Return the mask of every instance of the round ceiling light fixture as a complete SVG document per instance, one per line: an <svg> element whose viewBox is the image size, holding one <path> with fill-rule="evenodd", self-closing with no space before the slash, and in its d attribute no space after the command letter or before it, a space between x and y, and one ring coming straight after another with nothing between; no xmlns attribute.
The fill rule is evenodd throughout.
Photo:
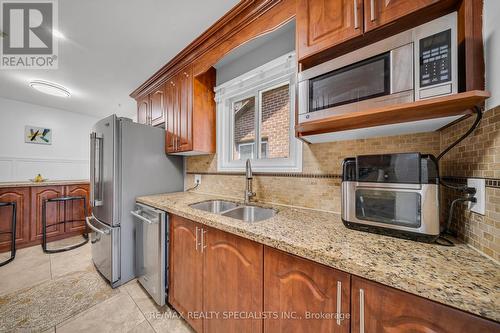
<svg viewBox="0 0 500 333"><path fill-rule="evenodd" d="M46 94L47 94L60 97L68 97L72 96L68 89L60 85L51 82L40 80L34 80L29 82L30 87L31 87L37 90Z"/></svg>

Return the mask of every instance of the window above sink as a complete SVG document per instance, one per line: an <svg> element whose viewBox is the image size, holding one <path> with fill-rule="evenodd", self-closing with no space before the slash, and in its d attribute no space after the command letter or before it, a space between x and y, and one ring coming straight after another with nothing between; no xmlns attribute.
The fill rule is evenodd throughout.
<svg viewBox="0 0 500 333"><path fill-rule="evenodd" d="M295 138L294 128L295 124L295 99L296 65L295 52L290 52L244 74L216 87L217 117L217 161L218 171L235 172L245 171L245 159L251 159L254 170L260 172L302 172L302 143Z"/></svg>

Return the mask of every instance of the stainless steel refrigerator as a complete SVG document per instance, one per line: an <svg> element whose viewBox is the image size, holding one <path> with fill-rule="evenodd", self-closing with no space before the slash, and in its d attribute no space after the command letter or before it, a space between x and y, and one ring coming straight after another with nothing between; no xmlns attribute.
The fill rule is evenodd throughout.
<svg viewBox="0 0 500 333"><path fill-rule="evenodd" d="M116 287L136 277L135 251L136 247L134 234L135 230L134 220L130 212L134 209L136 196L183 191L183 157L165 155L165 133L163 129L135 123L128 119L112 115L96 123L90 136L90 178L91 190L90 199L92 214L87 219L87 224L90 229L91 248L93 262L99 272L111 283L112 287Z"/></svg>

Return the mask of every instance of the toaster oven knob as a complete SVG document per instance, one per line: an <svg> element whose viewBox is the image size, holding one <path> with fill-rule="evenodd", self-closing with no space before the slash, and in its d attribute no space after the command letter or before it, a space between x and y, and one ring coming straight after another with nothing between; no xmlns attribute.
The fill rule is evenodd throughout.
<svg viewBox="0 0 500 333"><path fill-rule="evenodd" d="M310 117L310 115L306 115L306 117L304 118L309 119Z"/></svg>

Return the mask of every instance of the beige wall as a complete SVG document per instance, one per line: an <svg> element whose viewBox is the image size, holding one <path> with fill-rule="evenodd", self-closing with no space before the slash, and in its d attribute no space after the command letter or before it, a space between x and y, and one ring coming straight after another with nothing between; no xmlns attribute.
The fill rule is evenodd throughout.
<svg viewBox="0 0 500 333"><path fill-rule="evenodd" d="M260 175L254 177L254 189L257 194L256 201L269 202L330 211L340 213L340 186L341 164L345 157L367 154L410 152L430 153L436 155L465 132L474 120L470 118L440 132L434 132L308 145L304 145L303 164L303 173L294 175L284 174ZM454 215L453 230L457 231L459 237L487 255L500 261L500 180L495 185L495 179L500 179L500 107L486 112L483 121L472 137L468 138L444 157L441 166L441 176L457 177L487 177L487 199L485 216L466 211L464 205L457 207ZM202 184L196 191L242 199L245 184L243 175L217 174L217 163L215 155L187 157L187 184L194 183L194 173L203 173ZM448 215L449 202L459 194L445 191L442 196L441 209L444 223Z"/></svg>
<svg viewBox="0 0 500 333"><path fill-rule="evenodd" d="M452 226L454 230L458 232L458 236L482 252L500 261L500 179L500 131L500 106L484 113L483 119L478 129L470 136L448 153L443 159L441 166L441 174L445 176L462 177L478 177L487 179L486 196L486 212L484 216L466 210L466 206L462 205L455 209ZM473 117L441 131L441 150L455 140L472 125ZM443 217L447 220L449 203L458 194L451 191L444 191L442 197Z"/></svg>
<svg viewBox="0 0 500 333"><path fill-rule="evenodd" d="M277 203L324 210L340 213L340 185L341 165L344 158L357 155L376 153L391 153L412 151L435 154L439 153L440 141L439 133L423 133L417 134L360 140L336 142L311 145L304 145L303 164L303 172L293 177L277 175L273 176L255 176L254 181L254 187L257 201ZM242 199L245 186L244 177L240 175L218 175L211 174L202 176L202 185L196 190L202 192L228 196ZM215 155L187 157L187 185L191 184L195 181L192 173L217 173L217 163Z"/></svg>

